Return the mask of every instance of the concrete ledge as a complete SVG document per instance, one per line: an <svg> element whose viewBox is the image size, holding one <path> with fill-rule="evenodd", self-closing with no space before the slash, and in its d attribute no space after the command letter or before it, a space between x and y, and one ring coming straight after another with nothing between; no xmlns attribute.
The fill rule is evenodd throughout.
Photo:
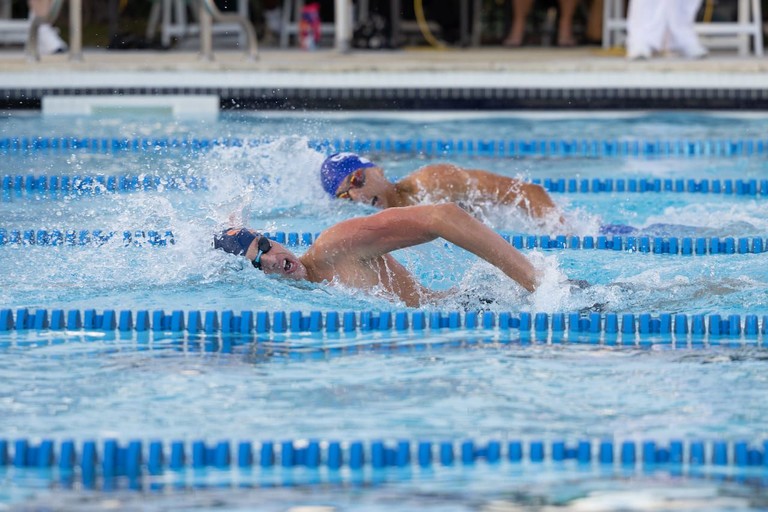
<svg viewBox="0 0 768 512"><path fill-rule="evenodd" d="M667 56L640 62L629 61L619 52L607 52L591 47L568 49L482 47L478 49L369 51L355 51L344 54L324 49L313 51L264 49L256 62L244 59L241 52L218 51L212 63L189 51L87 51L82 62L70 62L66 55L44 56L41 62L28 62L21 52L0 52L0 109L41 109L43 97L163 97L160 104L169 106L168 96L209 96L218 98L220 108L266 110L380 110L395 109L448 110L647 109L768 110L768 59L743 58L732 53L714 54L696 61Z"/></svg>

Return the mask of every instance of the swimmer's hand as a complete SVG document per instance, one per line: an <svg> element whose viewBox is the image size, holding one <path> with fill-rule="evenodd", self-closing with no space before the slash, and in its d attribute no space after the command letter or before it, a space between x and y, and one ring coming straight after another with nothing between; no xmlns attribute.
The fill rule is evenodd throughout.
<svg viewBox="0 0 768 512"><path fill-rule="evenodd" d="M567 279L566 284L573 288L582 289L586 289L592 286L587 280L579 279Z"/></svg>

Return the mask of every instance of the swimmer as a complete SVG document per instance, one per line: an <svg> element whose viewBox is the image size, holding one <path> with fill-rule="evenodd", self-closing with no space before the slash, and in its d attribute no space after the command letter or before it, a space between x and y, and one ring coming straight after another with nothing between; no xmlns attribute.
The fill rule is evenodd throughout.
<svg viewBox="0 0 768 512"><path fill-rule="evenodd" d="M531 218L541 220L556 219L563 225L563 220L555 204L544 188L539 185L477 169L467 169L444 163L426 165L395 183L386 178L382 169L369 160L353 153L337 153L327 158L322 165L320 171L322 185L326 192L333 197L361 203L383 209L429 203L455 202L468 209L486 205L513 205Z"/></svg>
<svg viewBox="0 0 768 512"><path fill-rule="evenodd" d="M322 232L302 257L297 257L280 244L247 229L229 229L214 237L214 247L250 260L254 268L290 279L335 283L363 290L380 289L412 308L433 303L453 292L438 292L421 285L411 273L391 255L392 251L422 244L441 238L470 252L495 266L528 291L535 291L539 279L535 269L528 259L492 230L452 202L436 205L422 205L392 208L367 216L345 220Z"/></svg>

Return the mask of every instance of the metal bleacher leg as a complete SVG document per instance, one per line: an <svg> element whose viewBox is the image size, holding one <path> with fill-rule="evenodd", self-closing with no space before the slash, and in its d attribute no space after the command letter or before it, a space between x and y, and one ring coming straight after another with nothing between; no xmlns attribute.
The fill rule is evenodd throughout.
<svg viewBox="0 0 768 512"><path fill-rule="evenodd" d="M478 48L481 44L482 34L482 0L473 0L473 14L471 34L471 45Z"/></svg>
<svg viewBox="0 0 768 512"><path fill-rule="evenodd" d="M399 47L401 40L401 19L400 15L401 11L401 0L390 0L390 31L391 45L394 47Z"/></svg>
<svg viewBox="0 0 768 512"><path fill-rule="evenodd" d="M742 56L746 56L750 54L751 47L750 42L753 42L754 54L757 56L763 56L762 17L760 0L739 0L738 4L737 21L738 32L737 41L738 53Z"/></svg>
<svg viewBox="0 0 768 512"><path fill-rule="evenodd" d="M756 28L754 36L754 48L755 56L762 57L764 52L763 45L763 32L762 19L761 4L760 0L751 0L751 10L752 18L755 22Z"/></svg>
<svg viewBox="0 0 768 512"><path fill-rule="evenodd" d="M164 47L170 46L171 36L172 14L172 0L159 0L162 2L161 27L161 42Z"/></svg>
<svg viewBox="0 0 768 512"><path fill-rule="evenodd" d="M150 13L145 34L146 39L149 41L153 40L160 20L160 12L161 6L156 0L150 9Z"/></svg>
<svg viewBox="0 0 768 512"><path fill-rule="evenodd" d="M335 15L334 34L335 48L337 52L344 53L350 51L353 31L353 21L352 19L353 13L351 0L335 0Z"/></svg>
<svg viewBox="0 0 768 512"><path fill-rule="evenodd" d="M284 0L283 3L281 17L281 25L279 45L282 49L288 47L291 33L296 31L293 23L292 22L292 10L299 12L299 8L295 0Z"/></svg>
<svg viewBox="0 0 768 512"><path fill-rule="evenodd" d="M480 0L460 0L460 39L462 46L469 47L476 47L480 46L481 32L481 25L482 5ZM469 21L471 17L471 25Z"/></svg>
<svg viewBox="0 0 768 512"><path fill-rule="evenodd" d="M237 5L237 13L241 16L247 19L250 19L249 0L238 0ZM245 48L249 43L247 34L245 30L241 30L238 39L238 43L241 48Z"/></svg>
<svg viewBox="0 0 768 512"><path fill-rule="evenodd" d="M245 50L247 57L252 60L258 59L258 42L255 31L251 22L246 16L239 13L222 13L211 0L197 0L197 4L199 8L199 14L204 16L200 17L201 46L203 57L212 60L213 56L212 51L212 22L224 24L238 24L247 37L248 44ZM203 21L205 21L205 27Z"/></svg>
<svg viewBox="0 0 768 512"><path fill-rule="evenodd" d="M81 0L69 0L69 26L70 30L69 51L69 59L73 61L83 61L82 44L82 5Z"/></svg>
<svg viewBox="0 0 768 512"><path fill-rule="evenodd" d="M203 60L210 61L214 61L212 38L212 17L206 9L205 5L201 2L198 7L198 14L199 32L201 53L200 56Z"/></svg>
<svg viewBox="0 0 768 512"><path fill-rule="evenodd" d="M604 0L603 7L603 24L602 47L606 49L610 48L618 42L618 37L615 37L616 26L615 23L617 19L624 19L623 7L622 2L625 0Z"/></svg>
<svg viewBox="0 0 768 512"><path fill-rule="evenodd" d="M737 19L739 28L749 27L751 23L750 16L750 9L749 0L738 0ZM750 39L750 34L742 32L737 35L738 41L738 52L740 56L748 56L750 49L749 45Z"/></svg>

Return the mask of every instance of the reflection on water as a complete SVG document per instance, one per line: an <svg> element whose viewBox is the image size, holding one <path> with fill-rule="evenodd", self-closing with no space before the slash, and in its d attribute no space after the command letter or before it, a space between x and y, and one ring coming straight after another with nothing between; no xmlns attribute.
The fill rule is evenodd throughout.
<svg viewBox="0 0 768 512"><path fill-rule="evenodd" d="M256 478L250 473L237 472L235 478L230 472L200 471L195 474L165 475L142 481L124 479L101 481L83 489L75 489L65 477L51 489L34 485L33 479L26 476L31 491L11 510L128 510L240 510L336 512L346 510L387 511L395 509L405 511L505 512L562 511L649 511L668 510L698 512L702 510L763 510L767 505L764 480L758 477L730 475L725 472L703 472L696 474L672 471L595 470L582 468L525 467L504 464L493 467L470 467L391 471L374 474L325 474L287 470L268 472ZM16 480L25 480L19 475L13 475Z"/></svg>

